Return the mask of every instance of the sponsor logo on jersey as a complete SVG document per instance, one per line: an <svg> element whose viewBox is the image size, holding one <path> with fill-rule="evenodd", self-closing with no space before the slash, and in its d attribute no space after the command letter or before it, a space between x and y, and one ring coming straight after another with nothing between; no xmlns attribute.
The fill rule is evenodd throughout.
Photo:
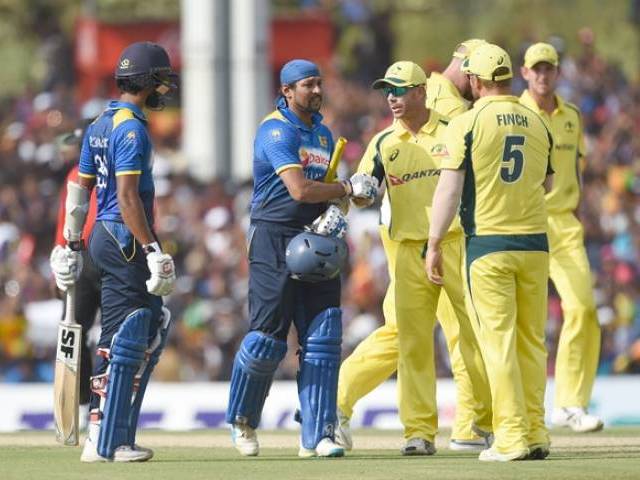
<svg viewBox="0 0 640 480"><path fill-rule="evenodd" d="M425 169L403 174L401 177L400 177L389 174L388 175L389 180L392 186L396 186L405 184L413 180L427 177L440 176L440 169Z"/></svg>
<svg viewBox="0 0 640 480"><path fill-rule="evenodd" d="M320 166L326 169L330 162L330 158L326 155L326 151L317 149L311 149L299 148L299 157L303 168L305 169L308 167L316 167Z"/></svg>

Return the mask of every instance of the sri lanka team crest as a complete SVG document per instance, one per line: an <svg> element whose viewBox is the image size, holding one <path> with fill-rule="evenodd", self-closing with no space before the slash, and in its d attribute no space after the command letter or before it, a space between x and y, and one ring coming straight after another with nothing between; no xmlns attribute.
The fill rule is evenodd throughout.
<svg viewBox="0 0 640 480"><path fill-rule="evenodd" d="M325 136L323 136L319 135L318 138L319 144L324 148L328 148L328 138Z"/></svg>

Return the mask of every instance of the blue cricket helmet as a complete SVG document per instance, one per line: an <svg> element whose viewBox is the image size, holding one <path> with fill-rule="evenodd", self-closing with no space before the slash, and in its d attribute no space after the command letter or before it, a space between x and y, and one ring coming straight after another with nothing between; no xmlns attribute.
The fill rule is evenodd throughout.
<svg viewBox="0 0 640 480"><path fill-rule="evenodd" d="M305 231L294 237L289 243L286 250L286 264L292 278L307 282L319 282L329 280L338 276L348 257L348 249L344 240L333 237L325 236L312 232Z"/></svg>

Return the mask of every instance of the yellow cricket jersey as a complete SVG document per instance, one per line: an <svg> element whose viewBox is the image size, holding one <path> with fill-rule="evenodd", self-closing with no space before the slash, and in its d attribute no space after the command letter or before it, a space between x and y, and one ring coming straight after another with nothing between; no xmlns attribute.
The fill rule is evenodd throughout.
<svg viewBox="0 0 640 480"><path fill-rule="evenodd" d="M389 127L375 135L370 142L358 167L358 172L369 174L376 177L380 183L385 182L386 190L381 211L381 223L388 227L390 238L395 241L412 240L426 240L428 236L430 210L435 190L440 173L440 161L446 153L444 141L444 132L448 121L445 117L432 110L428 121L415 136L405 128L401 122L396 121ZM451 235L460 235L460 228L458 224L458 232L453 226Z"/></svg>
<svg viewBox="0 0 640 480"><path fill-rule="evenodd" d="M471 110L451 120L446 130L445 139L448 155L444 157L441 164L442 168L466 170L460 213L466 236L483 235L516 235L546 233L547 227L547 216L545 206L543 184L548 173L552 173L550 155L552 137L542 118L534 111L520 104L516 96L505 95L483 97L477 101Z"/></svg>
<svg viewBox="0 0 640 480"><path fill-rule="evenodd" d="M552 164L555 172L552 190L546 196L547 211L551 214L569 212L576 210L580 199L580 158L584 156L585 149L580 111L575 105L564 101L561 97L556 95L557 108L550 114L540 109L528 90L525 90L520 98L520 102L536 112L545 119L553 137L554 146L552 152Z"/></svg>
<svg viewBox="0 0 640 480"><path fill-rule="evenodd" d="M465 112L469 109L469 103L462 97L454 84L448 79L440 73L433 72L427 80L426 97L427 95L426 104L427 108L434 110L446 117L453 118Z"/></svg>

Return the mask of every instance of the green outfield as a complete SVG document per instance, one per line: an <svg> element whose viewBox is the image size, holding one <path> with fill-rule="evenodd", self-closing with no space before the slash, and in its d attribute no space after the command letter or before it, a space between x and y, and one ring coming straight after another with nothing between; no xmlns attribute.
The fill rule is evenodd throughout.
<svg viewBox="0 0 640 480"><path fill-rule="evenodd" d="M355 434L356 449L343 459L297 459L297 435L289 432L262 432L260 439L263 447L259 458L242 458L230 447L228 433L220 430L174 433L147 431L139 435L138 443L155 448L156 457L146 464L83 464L79 463L80 447L60 447L54 442L52 433L0 434L0 476L1 480L46 479L89 479L156 480L227 479L290 480L324 479L333 480L360 479L433 479L437 480L522 479L594 479L603 480L640 478L640 428L611 428L596 434L575 435L560 431L552 431L552 455L545 461L514 462L507 464L484 464L476 460L478 455L453 452L446 449L446 435L439 437L437 443L439 450L435 457L407 458L399 455L400 433L385 431L362 431Z"/></svg>

